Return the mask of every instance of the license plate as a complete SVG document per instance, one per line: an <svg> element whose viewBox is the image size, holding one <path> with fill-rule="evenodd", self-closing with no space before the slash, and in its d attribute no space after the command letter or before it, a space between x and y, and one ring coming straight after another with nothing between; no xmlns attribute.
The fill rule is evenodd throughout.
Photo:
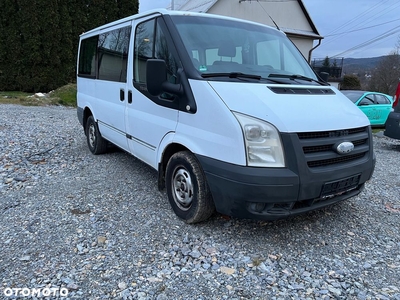
<svg viewBox="0 0 400 300"><path fill-rule="evenodd" d="M360 174L357 175L349 177L336 181L325 183L322 189L321 195L320 198L325 199L334 197L342 194L357 188L360 178Z"/></svg>

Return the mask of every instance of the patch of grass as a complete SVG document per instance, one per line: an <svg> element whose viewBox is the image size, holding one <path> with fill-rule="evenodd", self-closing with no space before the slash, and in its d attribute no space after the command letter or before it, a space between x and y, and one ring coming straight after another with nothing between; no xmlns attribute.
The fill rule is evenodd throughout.
<svg viewBox="0 0 400 300"><path fill-rule="evenodd" d="M76 84L68 84L61 87L44 95L43 97L39 97L29 93L14 91L0 91L0 104L17 104L27 106L34 106L57 105L61 105L65 106L76 107Z"/></svg>
<svg viewBox="0 0 400 300"><path fill-rule="evenodd" d="M19 104L23 104L23 102L25 102L27 97L30 96L30 95L31 94L22 92L14 91L4 91L6 92L0 91L0 103Z"/></svg>
<svg viewBox="0 0 400 300"><path fill-rule="evenodd" d="M372 128L372 133L377 133L381 131L384 131L384 128Z"/></svg>
<svg viewBox="0 0 400 300"><path fill-rule="evenodd" d="M50 97L53 98L53 101L57 101L57 103L61 105L68 106L76 107L76 95L77 89L76 84L69 84L62 87L61 87L50 93Z"/></svg>

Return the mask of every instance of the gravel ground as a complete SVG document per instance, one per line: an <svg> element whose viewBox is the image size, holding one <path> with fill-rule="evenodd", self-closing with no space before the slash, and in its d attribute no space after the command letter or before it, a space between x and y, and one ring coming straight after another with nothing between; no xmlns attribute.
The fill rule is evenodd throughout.
<svg viewBox="0 0 400 300"><path fill-rule="evenodd" d="M341 299L400 299L400 171L400 142L388 139L377 133L374 138L377 163L374 175L361 195L325 209L289 219L271 222L232 219L216 214L207 222L189 226L177 218L170 207L165 194L158 191L156 172L136 159L117 149L111 149L110 153L99 156L90 155L82 129L78 122L75 109L60 107L26 107L11 105L0 105L0 281L0 299L12 299L16 296L6 297L13 288L55 289L68 288L68 296L62 299Z"/></svg>

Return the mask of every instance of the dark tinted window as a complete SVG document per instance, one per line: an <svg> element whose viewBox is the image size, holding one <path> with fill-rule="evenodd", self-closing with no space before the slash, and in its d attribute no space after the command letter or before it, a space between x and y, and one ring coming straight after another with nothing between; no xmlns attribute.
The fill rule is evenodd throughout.
<svg viewBox="0 0 400 300"><path fill-rule="evenodd" d="M131 28L129 27L125 27L123 28L117 29L100 35L98 41L98 64L99 72L98 79L121 82L126 82L127 72L128 53Z"/></svg>
<svg viewBox="0 0 400 300"><path fill-rule="evenodd" d="M119 82L126 82L127 74L127 66L131 27L125 27L114 30L82 40L81 43L79 57L79 66L78 75L81 76Z"/></svg>
<svg viewBox="0 0 400 300"><path fill-rule="evenodd" d="M167 68L167 77L170 82L175 83L176 76L175 75L177 71L177 65L175 60L170 49L165 35L160 26L157 26L156 34L155 49L155 58L164 60L166 62Z"/></svg>
<svg viewBox="0 0 400 300"><path fill-rule="evenodd" d="M96 37L92 37L82 40L80 49L79 60L79 67L78 74L95 78L96 74L95 62L96 60L96 50L98 42L98 36L94 36Z"/></svg>
<svg viewBox="0 0 400 300"><path fill-rule="evenodd" d="M139 24L136 29L135 38L135 55L134 53L135 61L135 72L134 78L135 82L144 83L146 82L146 63L147 59L153 58L155 21L154 19L149 21Z"/></svg>
<svg viewBox="0 0 400 300"><path fill-rule="evenodd" d="M171 51L171 47L168 42L165 34L160 24L160 18L157 22L153 19L142 23L137 26L135 36L135 46L134 81L140 83L146 83L146 61L151 58L163 59L166 63L168 72L167 77L170 82L175 82L177 67L176 61Z"/></svg>

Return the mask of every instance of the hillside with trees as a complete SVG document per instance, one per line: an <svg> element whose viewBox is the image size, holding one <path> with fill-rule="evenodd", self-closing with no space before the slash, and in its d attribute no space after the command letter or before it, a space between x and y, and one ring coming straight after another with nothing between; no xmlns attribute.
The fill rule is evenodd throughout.
<svg viewBox="0 0 400 300"><path fill-rule="evenodd" d="M79 38L80 34L103 24L137 13L139 4L137 0L86 0L82 1L74 0L57 1L49 0L21 0L17 1L11 0L1 0L0 5L0 91L11 90L31 92L42 91L46 92L66 84L75 80L76 58Z"/></svg>
<svg viewBox="0 0 400 300"><path fill-rule="evenodd" d="M345 58L343 64L343 75L346 74L358 74L362 75L366 74L370 74L372 70L374 70L382 59L385 57L383 56L379 56L381 57L363 58Z"/></svg>
<svg viewBox="0 0 400 300"><path fill-rule="evenodd" d="M370 58L342 58L331 59L327 57L323 59L317 59L312 62L312 66L317 73L325 72L329 74L329 80L342 80L341 88L346 89L350 88L355 89L361 89L385 93L390 95L394 94L400 78L400 47L396 47L389 55Z"/></svg>

